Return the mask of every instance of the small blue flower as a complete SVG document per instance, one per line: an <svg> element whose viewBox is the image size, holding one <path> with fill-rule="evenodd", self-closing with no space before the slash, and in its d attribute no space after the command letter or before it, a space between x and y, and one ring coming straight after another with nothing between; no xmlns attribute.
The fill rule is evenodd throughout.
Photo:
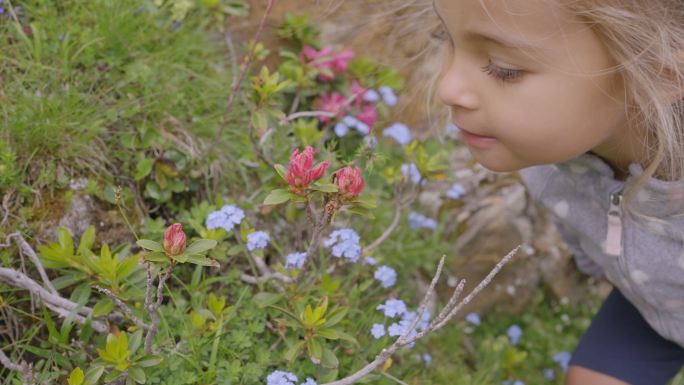
<svg viewBox="0 0 684 385"><path fill-rule="evenodd" d="M353 262L357 262L361 256L360 237L353 229L347 228L334 231L324 243L326 247L332 248L332 255L336 257L343 257Z"/></svg>
<svg viewBox="0 0 684 385"><path fill-rule="evenodd" d="M270 236L266 232L262 231L256 231L247 235L247 248L249 251L253 251L257 249L262 249L266 248L270 240Z"/></svg>
<svg viewBox="0 0 684 385"><path fill-rule="evenodd" d="M445 133L450 136L455 136L460 130L455 124L451 123L450 123L446 126L445 131Z"/></svg>
<svg viewBox="0 0 684 385"><path fill-rule="evenodd" d="M380 96L377 91L373 90L374 89L370 89L365 92L363 96L363 100L369 102L374 103L380 100Z"/></svg>
<svg viewBox="0 0 684 385"><path fill-rule="evenodd" d="M423 353L422 356L423 361L426 367L427 366L431 366L433 360L432 356L428 353Z"/></svg>
<svg viewBox="0 0 684 385"><path fill-rule="evenodd" d="M403 146L409 144L412 140L412 136L409 129L405 124L401 123L395 123L388 127L383 130L383 136L387 137L388 136L395 140L398 143Z"/></svg>
<svg viewBox="0 0 684 385"><path fill-rule="evenodd" d="M518 325L514 324L508 328L507 333L508 336L512 345L517 345L522 335L522 330Z"/></svg>
<svg viewBox="0 0 684 385"><path fill-rule="evenodd" d="M384 103L389 106L395 106L397 103L397 97L394 92L390 87L386 86L381 86L378 90L382 96Z"/></svg>
<svg viewBox="0 0 684 385"><path fill-rule="evenodd" d="M306 260L306 253L304 252L300 252L298 253L292 253L287 255L286 258L286 263L285 268L288 269L300 269L303 267L304 263Z"/></svg>
<svg viewBox="0 0 684 385"><path fill-rule="evenodd" d="M555 373L553 369L549 368L545 368L543 371L543 375L545 379L551 381L555 379Z"/></svg>
<svg viewBox="0 0 684 385"><path fill-rule="evenodd" d="M421 320L417 323L415 328L417 331L421 331L427 329L431 317L431 313L426 309L423 313ZM402 316L402 321L408 323L409 326L414 320L417 316L417 313L412 311L406 311Z"/></svg>
<svg viewBox="0 0 684 385"><path fill-rule="evenodd" d="M570 352L564 351L563 351L558 353L553 356L553 361L557 362L559 364L565 374L567 372L570 360L572 356Z"/></svg>
<svg viewBox="0 0 684 385"><path fill-rule="evenodd" d="M384 310L384 316L392 318L404 314L407 310L406 304L402 300L396 299L389 299L383 304L381 304L376 307L376 310Z"/></svg>
<svg viewBox="0 0 684 385"><path fill-rule="evenodd" d="M386 334L384 324L375 323L372 325L371 332L372 336L376 339L378 339L382 337Z"/></svg>
<svg viewBox="0 0 684 385"><path fill-rule="evenodd" d="M419 213L411 211L409 214L409 221L411 229L417 229L424 228L433 229L433 230L437 228L437 224L436 220L427 217Z"/></svg>
<svg viewBox="0 0 684 385"><path fill-rule="evenodd" d="M363 135L367 135L370 133L371 129L367 124L360 121L356 124L356 126L355 127L357 131Z"/></svg>
<svg viewBox="0 0 684 385"><path fill-rule="evenodd" d="M364 262L369 265L376 265L377 261L374 258L370 256L367 256L364 258Z"/></svg>
<svg viewBox="0 0 684 385"><path fill-rule="evenodd" d="M465 188L462 184L458 183L454 183L447 192L446 194L448 198L453 199L458 199L465 194Z"/></svg>
<svg viewBox="0 0 684 385"><path fill-rule="evenodd" d="M395 270L388 266L381 266L376 270L374 274L374 278L380 281L383 288L388 288L392 286L396 283L397 274Z"/></svg>
<svg viewBox="0 0 684 385"><path fill-rule="evenodd" d="M364 137L364 141L368 147L368 148L373 149L376 147L377 147L378 141L377 137L376 137L372 135L368 135Z"/></svg>
<svg viewBox="0 0 684 385"><path fill-rule="evenodd" d="M349 127L355 127L360 121L356 118L354 116L348 115L343 118L342 123Z"/></svg>
<svg viewBox="0 0 684 385"><path fill-rule="evenodd" d="M278 370L277 370L268 375L267 380L267 385L296 385L297 380L297 376L292 373Z"/></svg>
<svg viewBox="0 0 684 385"><path fill-rule="evenodd" d="M232 230L234 226L239 225L245 216L244 211L236 206L234 205L224 205L221 209L210 213L206 220L206 225L207 229L212 230L222 228L227 232Z"/></svg>
<svg viewBox="0 0 684 385"><path fill-rule="evenodd" d="M309 377L307 377L306 381L300 385L317 385L317 384L313 378Z"/></svg>
<svg viewBox="0 0 684 385"><path fill-rule="evenodd" d="M344 137L349 132L349 128L346 124L342 122L338 122L334 127L334 131L337 136L340 137Z"/></svg>
<svg viewBox="0 0 684 385"><path fill-rule="evenodd" d="M481 322L479 315L477 313L471 312L465 318L466 321L474 325L478 326L482 323Z"/></svg>
<svg viewBox="0 0 684 385"><path fill-rule="evenodd" d="M417 167L413 162L408 164L403 164L400 168L401 172L406 180L410 180L413 184L417 184L421 183L422 176L421 176L420 172Z"/></svg>

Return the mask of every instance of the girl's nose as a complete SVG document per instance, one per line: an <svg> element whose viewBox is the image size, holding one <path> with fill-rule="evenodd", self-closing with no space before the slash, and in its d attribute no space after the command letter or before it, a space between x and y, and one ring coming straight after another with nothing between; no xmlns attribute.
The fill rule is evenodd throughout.
<svg viewBox="0 0 684 385"><path fill-rule="evenodd" d="M474 80L477 75L466 70L468 64L463 60L458 60L457 58L447 59L444 65L441 76L438 82L438 87L437 91L439 99L445 104L450 107L459 108L470 110L475 110L479 108L480 101L476 91Z"/></svg>

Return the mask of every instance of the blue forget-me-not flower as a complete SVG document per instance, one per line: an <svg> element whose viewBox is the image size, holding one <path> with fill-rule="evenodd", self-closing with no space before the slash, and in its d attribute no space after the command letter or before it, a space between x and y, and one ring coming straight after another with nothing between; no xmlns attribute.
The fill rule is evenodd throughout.
<svg viewBox="0 0 684 385"><path fill-rule="evenodd" d="M361 256L360 237L353 229L347 228L338 230L331 233L329 237L323 244L327 247L332 248L332 255L336 257L343 257L353 262L357 262Z"/></svg>
<svg viewBox="0 0 684 385"><path fill-rule="evenodd" d="M412 136L409 129L405 124L397 122L388 127L383 130L383 136L387 137L389 136L402 146L409 144L412 140Z"/></svg>
<svg viewBox="0 0 684 385"><path fill-rule="evenodd" d="M392 286L396 283L397 274L395 270L388 266L380 266L374 273L374 278L378 280L381 284L383 288L388 288Z"/></svg>
<svg viewBox="0 0 684 385"><path fill-rule="evenodd" d="M383 304L381 304L376 307L376 310L382 310L385 316L392 318L404 314L407 310L406 304L402 300L398 299L389 299Z"/></svg>
<svg viewBox="0 0 684 385"><path fill-rule="evenodd" d="M306 252L294 252L296 253L291 253L286 256L286 262L285 269L301 269L306 261Z"/></svg>
<svg viewBox="0 0 684 385"><path fill-rule="evenodd" d="M297 380L297 376L292 373L278 370L277 370L268 375L267 380L267 385L296 385Z"/></svg>
<svg viewBox="0 0 684 385"><path fill-rule="evenodd" d="M245 216L244 211L236 206L234 205L224 205L221 209L210 213L206 220L206 225L207 229L212 230L222 228L227 232L232 230L234 226L239 225Z"/></svg>
<svg viewBox="0 0 684 385"><path fill-rule="evenodd" d="M510 326L507 331L507 334L512 345L517 345L522 335L522 330L518 325L514 324L514 325Z"/></svg>
<svg viewBox="0 0 684 385"><path fill-rule="evenodd" d="M253 251L258 249L262 249L266 248L270 240L270 236L266 232L262 231L256 231L247 235L247 250Z"/></svg>

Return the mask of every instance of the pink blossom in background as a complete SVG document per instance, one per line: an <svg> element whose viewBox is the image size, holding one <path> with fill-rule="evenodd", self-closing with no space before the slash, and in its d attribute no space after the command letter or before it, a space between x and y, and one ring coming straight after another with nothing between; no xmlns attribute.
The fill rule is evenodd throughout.
<svg viewBox="0 0 684 385"><path fill-rule="evenodd" d="M348 111L350 107L345 104L346 98L345 96L338 92L331 92L333 93L323 94L319 100L320 108L321 110L335 114L334 117L339 118L343 117ZM319 120L323 123L327 123L333 118L326 116L321 116Z"/></svg>
<svg viewBox="0 0 684 385"><path fill-rule="evenodd" d="M341 73L345 72L348 68L349 63L354 56L353 50L349 49L340 52L334 55L332 59L332 68L333 72L337 73Z"/></svg>
<svg viewBox="0 0 684 385"><path fill-rule="evenodd" d="M377 111L376 107L371 104L366 104L363 108L361 112L356 116L357 119L372 128L377 119Z"/></svg>

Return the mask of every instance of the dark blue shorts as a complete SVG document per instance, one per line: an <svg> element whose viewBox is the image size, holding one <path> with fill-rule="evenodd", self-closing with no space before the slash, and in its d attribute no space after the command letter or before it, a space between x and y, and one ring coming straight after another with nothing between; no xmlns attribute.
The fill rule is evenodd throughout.
<svg viewBox="0 0 684 385"><path fill-rule="evenodd" d="M638 311L622 294L617 288L613 288L580 341L571 359L570 364L590 369L616 378L633 385L665 385L684 365L684 349L675 343L665 339L652 329Z"/></svg>

